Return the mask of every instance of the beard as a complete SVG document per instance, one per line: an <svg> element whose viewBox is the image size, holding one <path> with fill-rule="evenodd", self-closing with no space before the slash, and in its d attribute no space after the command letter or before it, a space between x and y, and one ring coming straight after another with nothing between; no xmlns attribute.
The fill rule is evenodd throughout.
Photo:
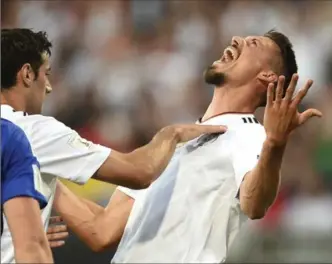
<svg viewBox="0 0 332 264"><path fill-rule="evenodd" d="M209 84L217 86L220 86L224 84L225 82L225 73L221 72L217 72L216 67L212 65L207 68L207 69L204 73L204 78L206 83Z"/></svg>

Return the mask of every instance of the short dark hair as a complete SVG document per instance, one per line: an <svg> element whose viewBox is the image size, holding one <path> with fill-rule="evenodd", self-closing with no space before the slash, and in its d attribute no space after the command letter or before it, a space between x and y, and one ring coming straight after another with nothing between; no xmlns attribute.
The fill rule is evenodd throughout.
<svg viewBox="0 0 332 264"><path fill-rule="evenodd" d="M40 66L44 63L42 55L45 51L50 57L52 44L48 39L45 31L34 32L30 29L20 28L15 28L11 29L1 29L1 89L8 89L16 84L17 74L25 63L29 63L37 77Z"/></svg>
<svg viewBox="0 0 332 264"><path fill-rule="evenodd" d="M296 58L293 48L293 46L288 37L281 33L273 29L264 34L264 37L267 37L274 41L280 49L282 58L282 70L281 74L285 76L285 90L286 90L291 80L293 74L297 73L298 69Z"/></svg>

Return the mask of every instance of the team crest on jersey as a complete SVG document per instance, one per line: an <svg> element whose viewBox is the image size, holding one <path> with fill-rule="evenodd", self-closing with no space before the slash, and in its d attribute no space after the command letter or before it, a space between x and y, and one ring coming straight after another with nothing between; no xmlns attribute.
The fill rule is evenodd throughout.
<svg viewBox="0 0 332 264"><path fill-rule="evenodd" d="M187 151L191 152L192 151L207 144L209 144L213 142L218 139L219 136L223 134L224 133L214 133L216 134L212 134L204 135L198 138L196 142L187 146Z"/></svg>
<svg viewBox="0 0 332 264"><path fill-rule="evenodd" d="M92 144L93 143L89 141L85 139L84 139L77 134L75 132L74 134L71 138L68 143L74 148L79 149L83 149L90 148Z"/></svg>
<svg viewBox="0 0 332 264"><path fill-rule="evenodd" d="M210 134L201 136L197 141L197 147L200 147L207 144L207 143L211 143L215 141L222 133L217 133L219 134Z"/></svg>

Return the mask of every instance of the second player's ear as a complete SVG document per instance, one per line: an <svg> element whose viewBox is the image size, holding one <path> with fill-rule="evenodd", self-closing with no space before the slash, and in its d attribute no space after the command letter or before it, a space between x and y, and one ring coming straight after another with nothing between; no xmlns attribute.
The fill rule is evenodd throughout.
<svg viewBox="0 0 332 264"><path fill-rule="evenodd" d="M267 85L270 83L274 83L278 81L278 75L276 74L272 71L263 71L258 74L258 79L263 83Z"/></svg>
<svg viewBox="0 0 332 264"><path fill-rule="evenodd" d="M35 78L35 75L33 70L30 64L27 63L22 66L20 73L21 76L20 76L25 87L30 87Z"/></svg>

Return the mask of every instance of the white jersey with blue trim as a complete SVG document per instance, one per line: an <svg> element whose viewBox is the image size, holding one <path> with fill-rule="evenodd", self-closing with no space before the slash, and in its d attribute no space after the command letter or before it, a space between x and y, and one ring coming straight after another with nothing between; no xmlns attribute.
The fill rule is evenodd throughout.
<svg viewBox="0 0 332 264"><path fill-rule="evenodd" d="M111 263L220 263L225 261L228 250L243 223L249 218L241 211L238 196L240 185L246 173L253 169L257 162L266 136L264 128L252 114L223 114L210 119L202 124L225 125L229 128L226 133L218 135L204 135L185 144L177 149L170 163L163 173L148 189L136 191L118 186L119 190L134 198L135 202L129 218L121 242Z"/></svg>
<svg viewBox="0 0 332 264"><path fill-rule="evenodd" d="M78 183L83 184L89 180L105 161L110 154L111 150L107 148L88 141L80 137L77 132L64 125L64 124L51 117L40 115L28 115L22 112L16 111L8 105L1 105L1 118L11 121L23 130L29 141L34 155L37 159L40 165L41 179L39 183L39 189L41 194L45 197L48 204L43 210L41 214L45 230L47 230L49 219L51 213L56 187L56 181L58 177ZM14 263L14 248L4 250L1 248L1 263ZM11 237L5 221L4 232L1 238L1 245L6 241L11 244Z"/></svg>

